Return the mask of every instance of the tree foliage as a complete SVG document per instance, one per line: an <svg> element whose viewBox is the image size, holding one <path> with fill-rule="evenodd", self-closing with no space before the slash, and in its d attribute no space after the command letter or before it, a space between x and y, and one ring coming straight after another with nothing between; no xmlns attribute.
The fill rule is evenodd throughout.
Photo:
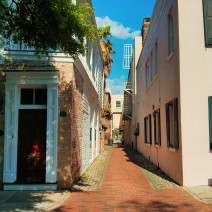
<svg viewBox="0 0 212 212"><path fill-rule="evenodd" d="M34 48L36 52L40 52L48 54L49 49L55 51L59 51L74 57L80 54L84 54L86 50L86 45L85 38L93 39L95 34L95 29L91 19L93 12L91 5L87 3L75 4L70 1L72 0L10 0L10 5L4 0L0 0L0 34L4 37L6 41L12 39L15 44L21 40L28 48Z"/></svg>
<svg viewBox="0 0 212 212"><path fill-rule="evenodd" d="M104 27L99 27L98 30L98 35L100 39L100 43L101 45L102 51L104 62L104 73L105 77L108 77L110 73L111 69L111 65L113 62L112 56L111 55L115 53L115 52L112 47L112 42L107 38L111 36L110 27L111 26L106 26Z"/></svg>

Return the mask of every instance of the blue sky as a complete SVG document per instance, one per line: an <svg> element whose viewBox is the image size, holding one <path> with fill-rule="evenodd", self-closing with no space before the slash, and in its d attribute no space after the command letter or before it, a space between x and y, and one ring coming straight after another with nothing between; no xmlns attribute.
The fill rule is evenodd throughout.
<svg viewBox="0 0 212 212"><path fill-rule="evenodd" d="M124 44L133 44L133 37L141 35L141 30L143 18L147 17L151 17L151 16L156 0L96 0L91 0L94 8L96 18L97 26L104 26L111 25L111 30L112 36L110 39L113 44L113 49L117 52L113 56L114 63L112 66L111 74L107 80L107 87L112 87L112 94L118 94L123 93L125 79L127 79L128 74L128 70L123 69L123 52Z"/></svg>

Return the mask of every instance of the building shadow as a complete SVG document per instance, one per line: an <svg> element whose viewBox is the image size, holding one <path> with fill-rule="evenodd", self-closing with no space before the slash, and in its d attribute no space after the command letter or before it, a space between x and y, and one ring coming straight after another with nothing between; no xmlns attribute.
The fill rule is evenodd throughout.
<svg viewBox="0 0 212 212"><path fill-rule="evenodd" d="M176 187L179 186L177 183L166 174L157 166L155 165L150 161L142 154L139 153L132 150L127 146L122 144L119 144L115 147L118 148L123 148L123 150L128 158L128 162L132 162L140 167L145 170L155 175L156 175L164 180L165 180L171 183L176 185Z"/></svg>
<svg viewBox="0 0 212 212"><path fill-rule="evenodd" d="M67 192L62 190L60 191L18 191L14 192L10 191L9 192L5 191L0 191L2 192L0 196L4 196L5 197L0 197L0 211L3 212L9 212L30 211L48 211L52 209L57 208L61 201L65 199L66 199L67 194L66 196Z"/></svg>

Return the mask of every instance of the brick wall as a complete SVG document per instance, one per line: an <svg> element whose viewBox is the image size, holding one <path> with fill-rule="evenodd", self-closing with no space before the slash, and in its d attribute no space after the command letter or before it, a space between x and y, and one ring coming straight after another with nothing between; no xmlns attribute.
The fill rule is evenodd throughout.
<svg viewBox="0 0 212 212"><path fill-rule="evenodd" d="M57 66L60 71L59 94L58 100L59 112L58 135L58 188L70 188L71 184L80 176L81 172L81 154L82 130L82 104L83 84L83 80L81 76L73 66L73 64L57 64Z"/></svg>
<svg viewBox="0 0 212 212"><path fill-rule="evenodd" d="M82 163L81 158L81 154L82 134L82 124L83 114L82 110L83 106L83 79L82 77L76 69L77 68L74 68L74 72L73 89L73 97L72 124L72 131L71 129L72 135L72 152L71 150L72 156L72 178L73 180L77 178L81 175L81 165Z"/></svg>

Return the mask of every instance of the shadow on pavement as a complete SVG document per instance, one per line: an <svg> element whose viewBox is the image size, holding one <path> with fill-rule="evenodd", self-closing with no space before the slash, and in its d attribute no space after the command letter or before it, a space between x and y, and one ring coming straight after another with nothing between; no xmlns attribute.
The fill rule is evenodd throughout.
<svg viewBox="0 0 212 212"><path fill-rule="evenodd" d="M117 147L118 148L123 148L123 152L124 150L127 156L129 162L133 162L134 163L143 169L155 175L156 175L164 180L169 182L173 184L171 185L176 185L176 187L178 186L176 182L175 182L168 176L158 167L155 165L150 161L143 155L133 151L128 147L127 146L122 144L118 144Z"/></svg>
<svg viewBox="0 0 212 212"><path fill-rule="evenodd" d="M160 212L158 211L169 212L177 212L181 211L181 210L183 206L183 210L188 209L189 211L189 207L193 206L190 204L184 204L180 206L172 203L169 203L161 201L157 201L141 202L136 201L132 200L133 201L128 201L124 202L120 207L119 205L119 209L129 208L133 209L137 211L154 212Z"/></svg>
<svg viewBox="0 0 212 212"><path fill-rule="evenodd" d="M68 192L66 191L17 191L11 192L13 191L1 191L1 195L3 195L0 202L0 211L3 212L10 212L31 211L48 211L52 209L56 208L63 203L68 196Z"/></svg>

